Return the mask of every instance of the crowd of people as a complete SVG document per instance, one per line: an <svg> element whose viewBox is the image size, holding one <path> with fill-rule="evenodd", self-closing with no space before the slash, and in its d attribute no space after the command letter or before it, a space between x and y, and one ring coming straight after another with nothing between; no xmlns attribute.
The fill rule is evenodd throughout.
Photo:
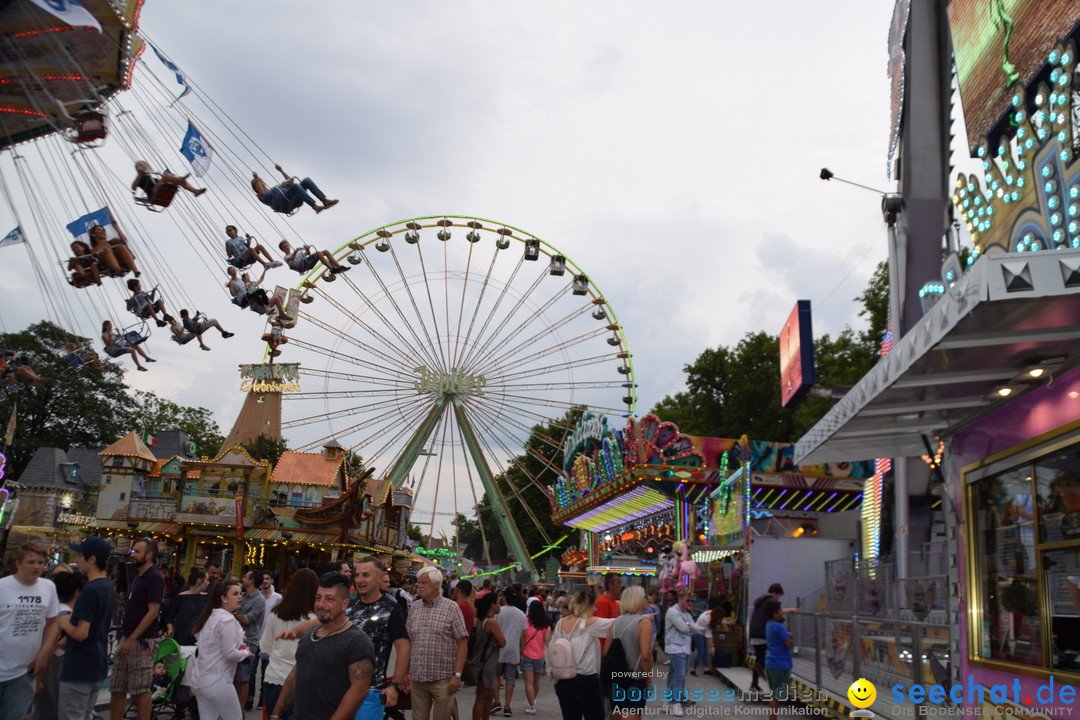
<svg viewBox="0 0 1080 720"><path fill-rule="evenodd" d="M473 720L512 716L518 679L524 687L524 715L536 715L542 676L550 671L563 720L590 720L642 714L660 647L667 656L667 712L680 717L695 635L705 635L726 613L721 609L692 616L688 590L674 592L659 605L659 597L610 573L599 588L567 593L520 586L495 587L489 578L477 589L468 579L447 580L436 566L419 569L414 588L391 587L388 571L372 556L295 571L279 594L272 574L254 567L236 579L211 562L168 584L157 564L158 544L148 537L132 543L127 583L114 585L105 572L113 549L107 541L93 535L75 546L75 568L60 563L46 573L47 550L30 542L17 549L14 574L0 580L0 636L5 637L5 652L0 654L0 720L21 720L32 704L35 720L90 720L99 691L108 677L111 720L150 718L155 698L165 695L170 676L157 651L163 637L197 649L178 683L191 691L200 720L238 720L257 703L270 720L374 720L410 707L414 720L464 720L463 681L477 685L470 712ZM119 640L111 659L109 641L118 594L123 598ZM601 674L609 656L626 657L622 672Z"/></svg>

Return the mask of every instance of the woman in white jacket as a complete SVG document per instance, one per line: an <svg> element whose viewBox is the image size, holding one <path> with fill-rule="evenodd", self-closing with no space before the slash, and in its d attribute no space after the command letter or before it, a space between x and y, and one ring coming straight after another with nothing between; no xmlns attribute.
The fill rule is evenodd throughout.
<svg viewBox="0 0 1080 720"><path fill-rule="evenodd" d="M238 581L223 581L214 586L206 606L191 629L197 643L197 654L188 673L188 682L197 700L200 720L242 720L243 715L232 679L238 663L252 655L244 643L244 630L233 614L241 605L243 593Z"/></svg>

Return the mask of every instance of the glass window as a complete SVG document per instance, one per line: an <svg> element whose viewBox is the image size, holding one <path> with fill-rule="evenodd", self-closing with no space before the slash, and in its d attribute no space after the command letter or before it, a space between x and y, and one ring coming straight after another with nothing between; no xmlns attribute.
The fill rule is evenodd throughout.
<svg viewBox="0 0 1080 720"><path fill-rule="evenodd" d="M1045 542L1057 542L1068 540L1080 539L1080 444L1067 447L1038 459L1035 464L1040 520L1040 541Z"/></svg>
<svg viewBox="0 0 1080 720"><path fill-rule="evenodd" d="M1040 586L1036 562L1033 481L1030 465L1026 464L978 481L973 488L977 575L980 580L983 606L977 646L980 657L1038 666L1044 665L1040 626Z"/></svg>
<svg viewBox="0 0 1080 720"><path fill-rule="evenodd" d="M1042 558L1049 598L1052 646L1051 659L1053 668L1070 672L1080 672L1080 546L1043 551Z"/></svg>

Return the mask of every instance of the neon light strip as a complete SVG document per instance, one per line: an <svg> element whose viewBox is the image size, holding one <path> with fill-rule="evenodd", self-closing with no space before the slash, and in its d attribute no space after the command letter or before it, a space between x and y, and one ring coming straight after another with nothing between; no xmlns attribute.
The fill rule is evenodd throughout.
<svg viewBox="0 0 1080 720"><path fill-rule="evenodd" d="M835 496L835 492L831 497L823 492L815 503L811 503L811 511L817 511L818 508L822 506L833 496Z"/></svg>

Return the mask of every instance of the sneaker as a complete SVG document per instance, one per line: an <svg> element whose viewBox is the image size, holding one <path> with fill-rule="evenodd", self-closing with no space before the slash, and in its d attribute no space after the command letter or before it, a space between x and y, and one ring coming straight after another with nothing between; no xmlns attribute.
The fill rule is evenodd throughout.
<svg viewBox="0 0 1080 720"><path fill-rule="evenodd" d="M671 709L671 715L675 717L683 717L684 715L683 709L681 703L674 703Z"/></svg>
<svg viewBox="0 0 1080 720"><path fill-rule="evenodd" d="M166 321L162 320L156 320L156 325L160 328L164 327L168 324Z"/></svg>
<svg viewBox="0 0 1080 720"><path fill-rule="evenodd" d="M689 673L690 677L691 676L697 677L695 676L697 675L695 670L690 670Z"/></svg>
<svg viewBox="0 0 1080 720"><path fill-rule="evenodd" d="M275 260L271 262L270 262L267 267L271 269L274 268L281 267L283 264L283 262Z"/></svg>
<svg viewBox="0 0 1080 720"><path fill-rule="evenodd" d="M140 366L136 369L138 369L138 371L149 371L147 370L149 369L144 366Z"/></svg>
<svg viewBox="0 0 1080 720"><path fill-rule="evenodd" d="M347 266L339 266L338 271L342 273L347 272L352 269L351 267Z"/></svg>
<svg viewBox="0 0 1080 720"><path fill-rule="evenodd" d="M531 705L529 705L525 710L525 714L530 715L536 715L536 710L535 706Z"/></svg>
<svg viewBox="0 0 1080 720"><path fill-rule="evenodd" d="M323 209L328 209L339 203L339 200L335 199L323 199Z"/></svg>
<svg viewBox="0 0 1080 720"><path fill-rule="evenodd" d="M508 707L504 709L503 714L504 717L512 717L512 710Z"/></svg>
<svg viewBox="0 0 1080 720"><path fill-rule="evenodd" d="M491 710L491 715L496 713L501 712L502 708L501 704L497 701L494 701Z"/></svg>
<svg viewBox="0 0 1080 720"><path fill-rule="evenodd" d="M157 361L155 360L157 359L147 357L146 359L145 357L146 362L152 363Z"/></svg>
<svg viewBox="0 0 1080 720"><path fill-rule="evenodd" d="M317 215L318 214L321 213L325 208L322 206L317 204L312 206Z"/></svg>
<svg viewBox="0 0 1080 720"><path fill-rule="evenodd" d="M201 345L201 349L205 351L209 351L212 349L207 346L203 345L202 347Z"/></svg>
<svg viewBox="0 0 1080 720"><path fill-rule="evenodd" d="M230 332L224 331L222 331L221 336L222 334L222 338L227 339L232 337L236 334Z"/></svg>

